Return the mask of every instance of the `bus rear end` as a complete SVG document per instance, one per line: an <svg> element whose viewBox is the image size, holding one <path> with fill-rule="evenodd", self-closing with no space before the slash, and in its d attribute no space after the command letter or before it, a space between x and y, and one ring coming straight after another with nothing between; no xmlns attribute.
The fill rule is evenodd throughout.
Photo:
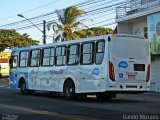
<svg viewBox="0 0 160 120"><path fill-rule="evenodd" d="M113 90L123 92L121 91L133 93L135 92L138 93L151 90L150 89L150 60L149 43L145 39L133 36L121 35L111 36L111 40L109 43L109 59L108 63L109 79L108 86L109 90Z"/></svg>

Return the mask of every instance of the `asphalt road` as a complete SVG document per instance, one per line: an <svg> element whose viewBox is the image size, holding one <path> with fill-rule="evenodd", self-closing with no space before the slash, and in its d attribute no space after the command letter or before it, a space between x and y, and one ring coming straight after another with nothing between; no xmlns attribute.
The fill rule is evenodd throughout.
<svg viewBox="0 0 160 120"><path fill-rule="evenodd" d="M134 95L129 94L125 95L123 94L119 95L114 99L110 101L97 101L97 99L93 96L88 96L88 99L84 101L78 100L70 101L65 99L63 95L51 95L47 93L38 93L31 95L20 95L19 90L11 89L6 86L2 85L0 85L0 120L74 120L129 120L135 120L139 119L144 120L160 120L160 94L158 93L149 93Z"/></svg>

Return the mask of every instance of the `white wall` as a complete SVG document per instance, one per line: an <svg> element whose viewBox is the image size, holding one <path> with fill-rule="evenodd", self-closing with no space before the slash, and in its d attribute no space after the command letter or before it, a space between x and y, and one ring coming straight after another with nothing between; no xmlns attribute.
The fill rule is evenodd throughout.
<svg viewBox="0 0 160 120"><path fill-rule="evenodd" d="M118 33L121 34L132 34L132 24L128 23L118 23Z"/></svg>
<svg viewBox="0 0 160 120"><path fill-rule="evenodd" d="M136 35L142 37L144 37L144 27L147 27L147 19L143 19L141 20L136 21L138 22L134 22L130 23L132 22L128 23L129 22L123 23L118 23L118 33L121 34L129 34Z"/></svg>
<svg viewBox="0 0 160 120"><path fill-rule="evenodd" d="M132 24L132 34L135 35L142 37L144 37L144 27L147 27L147 20L143 20L145 21L141 21L133 23Z"/></svg>

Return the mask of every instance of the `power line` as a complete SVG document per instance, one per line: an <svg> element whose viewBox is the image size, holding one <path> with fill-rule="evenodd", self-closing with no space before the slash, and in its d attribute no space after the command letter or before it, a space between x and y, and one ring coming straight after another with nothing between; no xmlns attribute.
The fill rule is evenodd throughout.
<svg viewBox="0 0 160 120"><path fill-rule="evenodd" d="M19 14L21 14L31 12L38 9L51 5L60 1L61 0L55 0L55 1L42 5L32 9L25 11ZM17 14L15 15L13 15L9 17L2 19L0 20L4 20L12 18L17 16Z"/></svg>
<svg viewBox="0 0 160 120"><path fill-rule="evenodd" d="M57 2L59 2L60 0L55 0L55 1L40 6L35 8L31 9L27 11L25 11L19 14L27 13L41 8L50 5ZM46 14L43 14L36 17L29 18L29 20L32 20L35 19L53 14L55 14L55 12L50 12ZM17 24L18 22L25 22L26 20L22 20L22 21L14 22L14 23L9 23L9 24L2 25L0 27L5 27L5 26L9 26L13 24ZM76 4L75 6L78 6L78 5L83 5L94 0L88 0L79 4ZM8 17L1 20L9 19L17 16L17 14L15 15ZM95 0L94 1L95 1Z"/></svg>
<svg viewBox="0 0 160 120"><path fill-rule="evenodd" d="M115 6L115 5L119 5L121 3L118 3L108 6L103 7L96 9L85 12L85 14L87 14L93 12L97 12L99 10L104 10L105 8L109 8ZM51 13L44 14L33 18L29 18L29 20L32 20L40 17L44 17L49 16L57 13L53 12L49 12ZM21 22L25 22L25 20L21 21L20 21L8 24L1 26L0 27L4 27L11 26L16 24L20 24ZM57 18L56 20L58 20Z"/></svg>
<svg viewBox="0 0 160 120"><path fill-rule="evenodd" d="M54 1L40 6L27 11L20 13L21 14L30 12L44 7L51 5L60 1L61 0L56 0Z"/></svg>
<svg viewBox="0 0 160 120"><path fill-rule="evenodd" d="M80 7L84 6L83 7L87 5L94 4L92 3L102 2L102 0L97 0L99 1L93 0L88 0L79 4L73 5L79 7Z"/></svg>
<svg viewBox="0 0 160 120"><path fill-rule="evenodd" d="M105 2L105 3L101 3L94 6L92 6L85 9L90 9L90 8L94 8L98 6L101 6L106 4L109 4L114 2L117 2L121 0L111 0L111 1L107 1L107 2L105 2L106 0L104 0L103 2ZM98 1L97 3L99 3ZM102 1L101 1L102 2Z"/></svg>
<svg viewBox="0 0 160 120"><path fill-rule="evenodd" d="M90 6L87 8L85 9L89 10L85 12L85 15L87 16L84 17L91 16L92 17L98 15L96 14L100 15L100 14L105 12L116 10L112 8L116 8L118 5L125 4L122 2L115 3L115 1L114 4L105 4L108 6L103 6L102 2L100 5L99 3L103 1L101 0L88 0L88 2L82 4L81 2L79 5L82 5L86 6L91 5L95 5L93 6ZM42 19L46 19L50 20L53 19L52 22L53 20L56 21L58 20L58 16L57 16L56 12L51 12L49 13L43 14L29 19L33 21L35 21L33 22L37 25L42 25ZM6 27L17 26L16 29L16 30L20 30L27 29L33 26L24 20L22 21L20 21L8 24L1 26L0 27ZM113 1L109 1L109 3L112 3ZM98 2L98 6L97 6L94 4L97 4ZM94 19L98 19L98 16L97 18L95 17ZM83 16L79 17L82 18L85 16ZM114 15L115 11L113 13ZM97 7L93 7L95 6L96 6ZM95 9L90 9L93 8ZM111 12L110 14L112 14ZM27 24L24 24L25 23Z"/></svg>
<svg viewBox="0 0 160 120"><path fill-rule="evenodd" d="M91 19L97 19L105 16L104 15L106 16L111 14L114 14L115 12L110 12L109 14L107 10L104 10L105 11L99 12L99 15L102 13L105 13L106 12L107 14L102 15ZM29 26L30 27L31 26L29 22L28 24L24 24L22 28L24 28L25 25L26 27ZM37 25L41 25L42 22L41 20L37 21L37 23L36 23ZM87 14L87 16L92 16L93 17L94 13ZM79 20L79 21L84 21L86 19L82 17L83 19ZM53 21L52 20L48 21L48 23ZM19 27L14 29L19 29ZM49 18L52 19L53 17ZM58 18L55 21L58 20ZM107 12L106 11L107 11ZM49 20L49 19L48 20ZM38 24L37 23L38 23ZM21 27L21 26L20 26Z"/></svg>

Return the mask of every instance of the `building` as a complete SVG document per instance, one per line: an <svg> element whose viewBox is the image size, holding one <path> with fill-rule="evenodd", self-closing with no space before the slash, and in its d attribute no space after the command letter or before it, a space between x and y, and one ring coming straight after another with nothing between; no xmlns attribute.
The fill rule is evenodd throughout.
<svg viewBox="0 0 160 120"><path fill-rule="evenodd" d="M117 32L121 34L131 34L139 36L144 37L150 41L151 54L154 59L151 64L151 90L160 92L160 78L160 74L157 74L160 69L160 57L159 59L160 53L160 0L126 0L126 2L122 5L117 7L116 10L116 22L118 23Z"/></svg>
<svg viewBox="0 0 160 120"><path fill-rule="evenodd" d="M0 76L3 76L1 77L5 76L9 76L9 59L11 55L11 51L8 49L6 49L2 52L0 52Z"/></svg>

